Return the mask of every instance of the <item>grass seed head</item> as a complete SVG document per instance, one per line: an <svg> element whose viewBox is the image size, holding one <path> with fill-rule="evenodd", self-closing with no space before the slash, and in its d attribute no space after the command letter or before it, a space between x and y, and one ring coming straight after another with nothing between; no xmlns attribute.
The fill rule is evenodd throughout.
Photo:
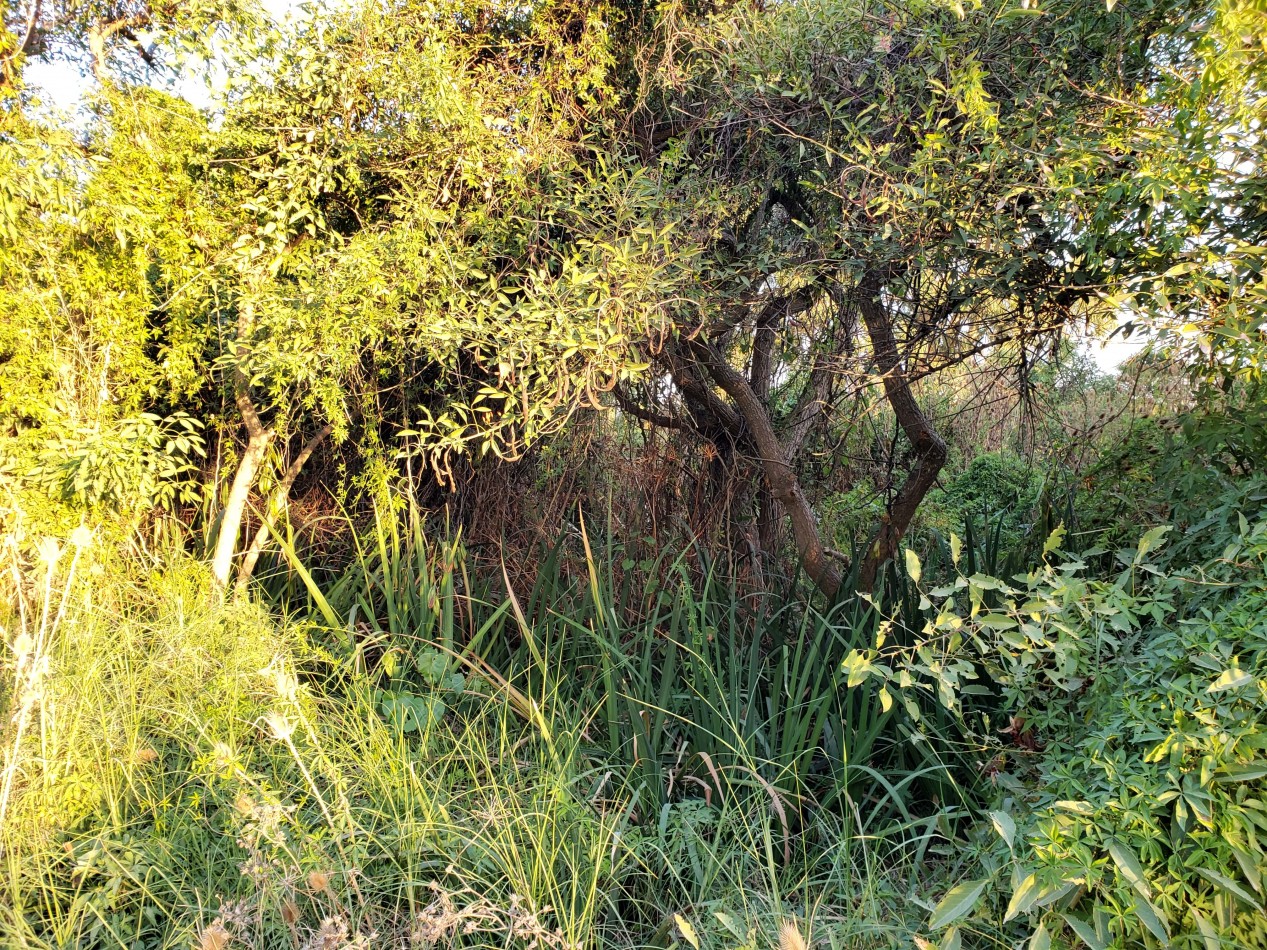
<svg viewBox="0 0 1267 950"><path fill-rule="evenodd" d="M807 942L800 932L795 922L791 920L785 920L780 928L779 937L779 950L806 950Z"/></svg>
<svg viewBox="0 0 1267 950"><path fill-rule="evenodd" d="M220 918L216 918L209 926L205 928L199 936L197 946L199 950L225 950L229 945L232 939L231 935Z"/></svg>

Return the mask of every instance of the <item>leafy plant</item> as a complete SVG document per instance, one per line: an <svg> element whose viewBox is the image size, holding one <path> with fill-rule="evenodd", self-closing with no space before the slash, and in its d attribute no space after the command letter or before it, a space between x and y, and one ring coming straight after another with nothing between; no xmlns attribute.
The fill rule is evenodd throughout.
<svg viewBox="0 0 1267 950"><path fill-rule="evenodd" d="M91 507L165 509L195 500L201 495L200 462L207 455L200 421L181 411L164 418L151 413L141 413L100 429L82 429L75 437L62 439L48 447L28 476L65 500Z"/></svg>
<svg viewBox="0 0 1267 950"><path fill-rule="evenodd" d="M936 930L1001 913L999 925L1028 920L1032 940L1043 946L1064 931L1092 948L1132 945L1152 938L1165 945L1183 933L1217 947L1220 933L1253 943L1265 900L1261 872L1267 861L1258 839L1267 820L1258 800L1266 786L1267 641L1261 620L1267 599L1267 522L1242 520L1238 540L1222 553L1235 559L1239 579L1218 602L1185 596L1190 578L1166 574L1155 561L1168 529L1148 530L1133 550L1117 551L1118 575L1104 580L1084 577L1087 561L1062 555L1060 530L1046 544L1047 564L1009 581L977 573L925 593L926 626L919 642L905 654L857 656L852 664L894 689L932 694L972 726L1000 795L988 817L986 837L998 837L995 857L982 863L992 874L947 893L928 924ZM1011 894L1006 906L996 900L997 888Z"/></svg>

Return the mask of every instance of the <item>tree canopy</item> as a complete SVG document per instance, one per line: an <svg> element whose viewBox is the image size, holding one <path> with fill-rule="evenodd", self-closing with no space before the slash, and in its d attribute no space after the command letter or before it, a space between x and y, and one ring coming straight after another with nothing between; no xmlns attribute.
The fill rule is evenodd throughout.
<svg viewBox="0 0 1267 950"><path fill-rule="evenodd" d="M283 32L246 6L30 5L6 18L1 210L5 308L0 419L19 445L58 437L67 445L142 413L183 414L247 434L221 520L216 572L226 581L245 505L275 438L305 459L327 437L387 460L421 456L443 484L478 457L516 458L585 408L607 408L690 436L742 472L740 518L730 534L777 558L784 518L807 574L832 595L850 561L824 544L800 477L808 447L885 402L906 446L856 575L864 588L893 554L946 459L944 439L917 393L919 381L990 355L991 372L1014 375L1020 393L1065 335L1130 317L1205 353L1205 367L1222 375L1256 373L1261 327L1262 172L1257 149L1263 97L1257 9L1252 3L1109 5L1083 0L982 4L836 2L694 6L558 2L502 7L455 2L366 5L303 19ZM74 54L86 55L100 84L81 132L41 117L19 76L23 57ZM229 77L213 112L201 112L144 82L199 54Z"/></svg>

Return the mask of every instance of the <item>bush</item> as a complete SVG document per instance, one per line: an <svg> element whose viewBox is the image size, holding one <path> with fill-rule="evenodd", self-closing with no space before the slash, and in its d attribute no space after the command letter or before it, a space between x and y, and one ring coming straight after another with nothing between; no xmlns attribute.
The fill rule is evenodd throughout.
<svg viewBox="0 0 1267 950"><path fill-rule="evenodd" d="M996 785L995 801L978 838L994 839L993 854L978 865L983 877L948 893L931 922L1017 938L1025 921L1032 946L1046 946L1062 935L1094 948L1168 944L1186 935L1208 947L1262 945L1267 789L1267 521L1242 518L1233 538L1215 521L1203 540L1227 545L1205 568L1167 574L1158 558L1167 529L1147 531L1133 550L1118 551L1119 575L1103 579L1086 576L1087 560L1060 553L1061 531L1049 540L1043 567L1013 580L974 575L926 593L928 625L917 647L899 656L866 655L853 661L901 693L931 693L957 712L980 742L982 767ZM1198 588L1204 582L1216 586L1217 598Z"/></svg>
<svg viewBox="0 0 1267 950"><path fill-rule="evenodd" d="M1027 461L1007 451L981 453L972 459L967 468L952 479L942 488L931 491L920 513L920 523L924 530L937 530L943 537L960 530L969 519L978 524L995 524L1000 516L1003 522L1004 546L1010 548L1015 540L1021 537L1042 490L1044 479Z"/></svg>

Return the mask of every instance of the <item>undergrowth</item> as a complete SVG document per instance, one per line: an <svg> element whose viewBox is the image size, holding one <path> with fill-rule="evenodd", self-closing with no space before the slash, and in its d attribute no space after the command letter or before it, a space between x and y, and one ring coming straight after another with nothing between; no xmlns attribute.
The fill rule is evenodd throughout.
<svg viewBox="0 0 1267 950"><path fill-rule="evenodd" d="M1022 570L990 532L948 537L933 567L909 551L876 595L817 605L796 598L744 597L694 548L623 573L619 545L594 546L579 524L580 562L548 550L532 585L470 575L460 541L433 539L413 505L387 506L354 534L353 556L334 582L308 571L295 552L248 597L222 598L203 566L173 544L126 552L84 527L65 541L6 540L5 730L0 941L5 947L672 947L833 947L1262 946L1262 853L1264 521L1243 514L1256 489L1242 486L1213 513L1171 561L1161 527L1122 550L1067 553L1058 528Z"/></svg>

